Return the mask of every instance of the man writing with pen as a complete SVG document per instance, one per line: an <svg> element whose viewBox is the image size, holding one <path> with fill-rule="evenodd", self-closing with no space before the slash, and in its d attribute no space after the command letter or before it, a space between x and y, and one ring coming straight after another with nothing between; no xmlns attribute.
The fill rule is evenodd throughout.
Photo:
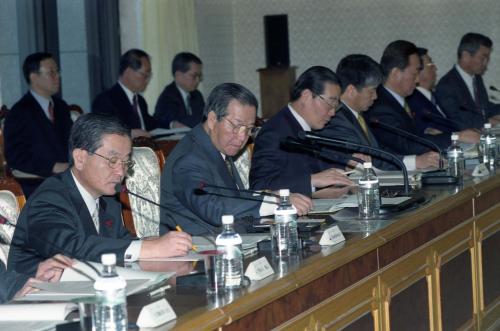
<svg viewBox="0 0 500 331"><path fill-rule="evenodd" d="M133 163L130 159L132 148L130 130L114 117L100 114L85 114L74 123L69 140L70 168L61 174L49 178L34 192L21 212L13 238L8 261L8 269L30 274L34 274L36 265L43 260L59 253L80 260L99 261L102 253L115 253L119 261L134 261L140 258L169 257L185 255L192 247L191 236L184 232L172 231L160 237L147 240L134 240L122 224L120 203L115 195L115 186L121 182L129 169L133 167Z"/></svg>
<svg viewBox="0 0 500 331"><path fill-rule="evenodd" d="M263 199L262 195L255 195L245 190L239 174L234 167L233 159L245 146L254 129L258 103L254 95L243 86L233 83L226 83L215 87L208 97L204 112L205 121L192 129L176 146L167 159L162 175L161 184L161 204L166 206L169 210L162 210L160 218L160 233L173 223L180 225L182 229L191 234L216 233L221 231L221 217L225 214L234 214L236 231L241 233L251 231L253 226L249 219L258 219L263 216L272 215L277 201L275 197L267 197ZM300 194L292 194L290 200L297 210L299 215L306 214L312 206L311 199Z"/></svg>

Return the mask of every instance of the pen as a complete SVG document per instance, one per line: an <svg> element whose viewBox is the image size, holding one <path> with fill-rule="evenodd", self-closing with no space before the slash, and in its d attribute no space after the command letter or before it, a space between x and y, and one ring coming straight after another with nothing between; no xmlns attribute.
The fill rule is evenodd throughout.
<svg viewBox="0 0 500 331"><path fill-rule="evenodd" d="M176 230L179 232L183 232L182 228L178 225L176 225ZM193 244L192 249L194 252L197 252L197 247L198 246L194 245Z"/></svg>

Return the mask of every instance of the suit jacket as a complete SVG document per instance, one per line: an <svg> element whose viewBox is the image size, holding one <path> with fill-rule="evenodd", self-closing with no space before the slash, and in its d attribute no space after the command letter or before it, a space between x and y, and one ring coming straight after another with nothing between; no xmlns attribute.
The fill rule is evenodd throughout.
<svg viewBox="0 0 500 331"><path fill-rule="evenodd" d="M434 142L442 149L446 148L450 145L451 141L450 135L445 133L438 135L419 135L418 131L413 118L408 115L400 104L383 86L379 86L377 90L378 97L370 109L364 114L368 121L375 119L383 123L408 132ZM372 126L372 131L377 139L378 143L385 149L395 154L410 155L414 154L418 155L431 150L427 146L384 129L376 126Z"/></svg>
<svg viewBox="0 0 500 331"><path fill-rule="evenodd" d="M347 107L343 107L335 115L324 128L317 133L331 138L345 140L353 143L367 145L376 148L380 148L380 147L375 137L368 127L368 136L366 136L358 120ZM385 170L397 170L400 168L392 162L383 158L379 158L371 155L374 164L377 168ZM353 152L347 150L346 157L346 164L349 159L349 157ZM398 159L403 159L403 155L397 155Z"/></svg>
<svg viewBox="0 0 500 331"><path fill-rule="evenodd" d="M160 95L156 104L154 116L161 127L170 128L170 122L177 121L191 128L202 122L205 103L202 94L197 90L190 92L190 103L192 114L187 115L185 103L182 96L174 81L171 84L167 85Z"/></svg>
<svg viewBox="0 0 500 331"><path fill-rule="evenodd" d="M480 103L485 112L485 119L482 113L476 110L476 104L464 81L454 66L447 74L442 77L436 87L436 97L441 107L449 118L457 122L461 130L469 128L482 128L489 117L500 114L500 106L489 101L488 95L481 76L476 76Z"/></svg>
<svg viewBox="0 0 500 331"><path fill-rule="evenodd" d="M97 113L102 113L114 115L118 118L131 129L140 129L141 127L139 116L135 113L134 109L122 87L117 83L110 89L102 93L96 97L92 104L92 112ZM155 120L148 112L148 107L144 98L140 95L138 95L138 102L145 127L147 131L157 128L157 124Z"/></svg>
<svg viewBox="0 0 500 331"><path fill-rule="evenodd" d="M459 125L453 121L442 115L437 108L436 105L417 89L415 89L414 93L406 99L414 115L414 119L419 135L423 135L425 130L428 128L434 128L447 133L451 133L455 131L460 131Z"/></svg>
<svg viewBox="0 0 500 331"><path fill-rule="evenodd" d="M8 269L29 274L34 274L38 263L58 253L63 254L76 259L100 262L100 258L103 253L115 253L118 261L123 261L124 254L131 242L132 238L122 224L121 213L121 205L115 196L100 198L100 208L99 212L100 226L99 235L96 230L90 214L81 195L78 190L72 176L71 169L49 178L33 193L22 210L19 217L9 253L8 264Z"/></svg>
<svg viewBox="0 0 500 331"><path fill-rule="evenodd" d="M29 91L16 103L8 113L6 118L4 127L5 149L5 155L10 168L15 169L45 177L51 176L53 167L56 162L68 162L68 143L72 122L67 104L61 99L54 96L52 99L54 103L54 124L49 120L36 100Z"/></svg>
<svg viewBox="0 0 500 331"><path fill-rule="evenodd" d="M183 230L193 235L199 235L207 232L207 227L216 232L220 232L222 215L230 214L235 216L235 227L238 232L247 232L248 223L237 220L246 217L259 217L259 209L262 201L251 201L232 198L232 196L248 197L248 194L242 194L225 190L219 190L207 187L206 191L224 195L228 197L209 195L194 195L194 190L206 183L235 189L244 187L238 175L234 171L232 178L221 154L215 147L200 123L180 141L168 157L161 178L161 204L166 205L168 210L161 209L160 224L160 232L164 234L170 226L178 224Z"/></svg>
<svg viewBox="0 0 500 331"><path fill-rule="evenodd" d="M0 303L4 303L8 301L13 298L16 293L20 290L29 279L29 275L20 274L14 271L9 270L7 271L3 262L0 260Z"/></svg>
<svg viewBox="0 0 500 331"><path fill-rule="evenodd" d="M250 185L252 189L268 189L275 190L289 188L291 192L301 193L310 197L312 193L311 180L311 175L313 174L332 167L332 164L308 154L285 150L281 145L281 141L288 137L292 137L297 138L299 132L303 130L287 106L263 125L255 141L250 174Z"/></svg>

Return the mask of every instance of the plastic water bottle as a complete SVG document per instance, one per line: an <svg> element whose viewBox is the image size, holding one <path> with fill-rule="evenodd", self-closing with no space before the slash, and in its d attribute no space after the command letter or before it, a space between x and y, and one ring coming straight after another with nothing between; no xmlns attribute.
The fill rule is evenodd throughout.
<svg viewBox="0 0 500 331"><path fill-rule="evenodd" d="M362 219L371 219L378 218L380 207L380 203L379 182L378 178L373 170L371 162L365 162L363 165L363 172L362 176L359 180L358 198L359 216Z"/></svg>
<svg viewBox="0 0 500 331"><path fill-rule="evenodd" d="M300 248L300 244L298 236L297 223L297 211L290 201L290 194L289 189L282 189L279 191L280 199L280 203L278 207L274 212L275 216L275 220L276 232L281 233L279 243L277 243L282 251L286 250L290 253L293 254L297 253Z"/></svg>
<svg viewBox="0 0 500 331"><path fill-rule="evenodd" d="M223 229L222 233L217 236L216 240L217 250L222 251L223 252L222 261L222 273L224 274L225 282L225 288L237 288L241 286L243 274L243 262L242 243L242 239L239 234L234 231L234 218L231 214L222 216Z"/></svg>
<svg viewBox="0 0 500 331"><path fill-rule="evenodd" d="M465 167L464 153L458 142L458 138L459 138L458 134L454 133L451 136L452 143L447 150L448 168L448 173L452 176L457 177L459 183L462 181Z"/></svg>
<svg viewBox="0 0 500 331"><path fill-rule="evenodd" d="M96 291L96 302L94 310L95 328L96 331L115 331L128 330L128 323L126 303L126 282L116 273L116 255L113 253L109 254L102 254L101 261L104 267L100 277L94 282L94 288Z"/></svg>
<svg viewBox="0 0 500 331"><path fill-rule="evenodd" d="M497 153L496 138L495 134L491 130L491 123L485 123L484 128L480 137L479 150L479 159L480 163L484 163L490 170L496 170L496 159Z"/></svg>

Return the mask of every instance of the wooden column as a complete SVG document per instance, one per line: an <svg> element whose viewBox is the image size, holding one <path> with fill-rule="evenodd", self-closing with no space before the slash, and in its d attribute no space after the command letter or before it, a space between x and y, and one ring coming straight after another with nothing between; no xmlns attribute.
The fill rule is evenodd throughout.
<svg viewBox="0 0 500 331"><path fill-rule="evenodd" d="M295 82L296 73L296 69L295 65L290 67L278 68L264 68L258 69L260 80L261 107L262 111L262 117L267 119L271 117L289 103L291 91Z"/></svg>

